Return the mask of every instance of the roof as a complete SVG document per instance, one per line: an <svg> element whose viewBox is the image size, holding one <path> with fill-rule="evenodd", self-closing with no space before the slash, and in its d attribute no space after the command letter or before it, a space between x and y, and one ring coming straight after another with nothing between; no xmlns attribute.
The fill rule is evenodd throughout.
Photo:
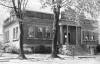
<svg viewBox="0 0 100 64"><path fill-rule="evenodd" d="M49 13L46 13L34 11L25 11L24 14L24 18L25 21L23 22L29 22L27 21L33 22L34 20L34 22L36 21L39 22L37 21L41 22L45 22L49 23L50 22L51 23L54 17L54 15ZM15 21L9 22L9 19L11 18L7 18L4 22L4 26L7 26L11 24L15 23ZM28 18L28 20L25 20L26 19Z"/></svg>
<svg viewBox="0 0 100 64"><path fill-rule="evenodd" d="M53 19L54 17L54 15L50 13L47 13L35 11L30 11L28 10L24 12L24 17L31 17L43 19ZM10 18L8 18L3 22L7 22Z"/></svg>
<svg viewBox="0 0 100 64"><path fill-rule="evenodd" d="M75 26L81 26L76 22L72 21L60 20L59 25L64 25Z"/></svg>
<svg viewBox="0 0 100 64"><path fill-rule="evenodd" d="M3 22L5 23L9 21L9 17Z"/></svg>
<svg viewBox="0 0 100 64"><path fill-rule="evenodd" d="M45 13L36 11L25 11L24 15L28 17L33 17L43 19L53 19L54 17L54 15L49 13Z"/></svg>
<svg viewBox="0 0 100 64"><path fill-rule="evenodd" d="M53 22L53 20L43 19L31 17L28 18L27 16L26 19L25 17L23 22L30 23L34 23L41 24L39 23L44 24L46 23L47 24L52 24Z"/></svg>
<svg viewBox="0 0 100 64"><path fill-rule="evenodd" d="M92 24L97 24L97 21L93 20L86 19L82 19L81 21L80 19L80 25L81 25L83 29L88 30L95 30L93 29L98 28Z"/></svg>
<svg viewBox="0 0 100 64"><path fill-rule="evenodd" d="M88 30L93 31L98 28L98 27L93 24L98 24L97 21L93 20L85 19L81 19L80 22L70 21L66 21L68 20L61 19L59 23L59 25L66 25L75 26L79 26L84 30Z"/></svg>

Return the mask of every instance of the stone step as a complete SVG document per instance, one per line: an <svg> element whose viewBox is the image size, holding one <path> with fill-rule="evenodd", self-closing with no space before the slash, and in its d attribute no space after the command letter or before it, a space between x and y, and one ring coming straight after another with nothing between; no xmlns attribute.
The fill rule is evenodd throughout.
<svg viewBox="0 0 100 64"><path fill-rule="evenodd" d="M81 46L75 46L77 45L71 46L70 45L68 46L64 45L62 48L62 52L63 54L74 55L87 55L88 53L88 52L84 50Z"/></svg>

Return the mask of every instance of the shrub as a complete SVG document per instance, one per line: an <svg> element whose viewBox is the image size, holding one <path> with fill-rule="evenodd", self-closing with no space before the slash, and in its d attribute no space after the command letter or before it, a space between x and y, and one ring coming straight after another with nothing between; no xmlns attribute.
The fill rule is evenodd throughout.
<svg viewBox="0 0 100 64"><path fill-rule="evenodd" d="M51 51L51 47L47 47L43 45L40 45L36 47L31 47L33 53L50 53Z"/></svg>
<svg viewBox="0 0 100 64"><path fill-rule="evenodd" d="M4 50L5 46L5 43L1 42L0 43L0 50Z"/></svg>
<svg viewBox="0 0 100 64"><path fill-rule="evenodd" d="M29 48L24 48L24 53L27 54L32 53L32 51L31 47L27 47Z"/></svg>
<svg viewBox="0 0 100 64"><path fill-rule="evenodd" d="M65 55L73 55L72 52L72 48L73 47L64 45L60 48L59 49L59 53Z"/></svg>
<svg viewBox="0 0 100 64"><path fill-rule="evenodd" d="M44 53L45 51L45 46L41 45L39 46L38 46L35 48L35 52L38 53Z"/></svg>
<svg viewBox="0 0 100 64"><path fill-rule="evenodd" d="M100 45L97 45L96 49L96 53L100 53Z"/></svg>
<svg viewBox="0 0 100 64"><path fill-rule="evenodd" d="M6 47L5 52L10 53L18 54L19 53L19 49L15 48L17 47L10 46L8 47Z"/></svg>

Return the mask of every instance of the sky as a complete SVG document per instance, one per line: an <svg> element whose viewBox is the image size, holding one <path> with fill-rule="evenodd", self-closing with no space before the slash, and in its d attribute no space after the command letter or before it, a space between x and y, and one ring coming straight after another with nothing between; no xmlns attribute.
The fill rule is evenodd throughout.
<svg viewBox="0 0 100 64"><path fill-rule="evenodd" d="M26 9L29 10L39 11L48 13L52 13L52 11L50 7L44 8L40 8L42 7L40 1L41 0L28 0L28 3ZM2 31L3 22L8 16L9 18L9 12L8 8L0 5L0 34L4 33Z"/></svg>

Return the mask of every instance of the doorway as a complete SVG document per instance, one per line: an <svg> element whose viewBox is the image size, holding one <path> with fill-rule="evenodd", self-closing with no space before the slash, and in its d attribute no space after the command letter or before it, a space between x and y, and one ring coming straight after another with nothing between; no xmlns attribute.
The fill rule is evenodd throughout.
<svg viewBox="0 0 100 64"><path fill-rule="evenodd" d="M69 26L68 29L68 43L71 45L75 45L76 43L76 27L74 26Z"/></svg>

